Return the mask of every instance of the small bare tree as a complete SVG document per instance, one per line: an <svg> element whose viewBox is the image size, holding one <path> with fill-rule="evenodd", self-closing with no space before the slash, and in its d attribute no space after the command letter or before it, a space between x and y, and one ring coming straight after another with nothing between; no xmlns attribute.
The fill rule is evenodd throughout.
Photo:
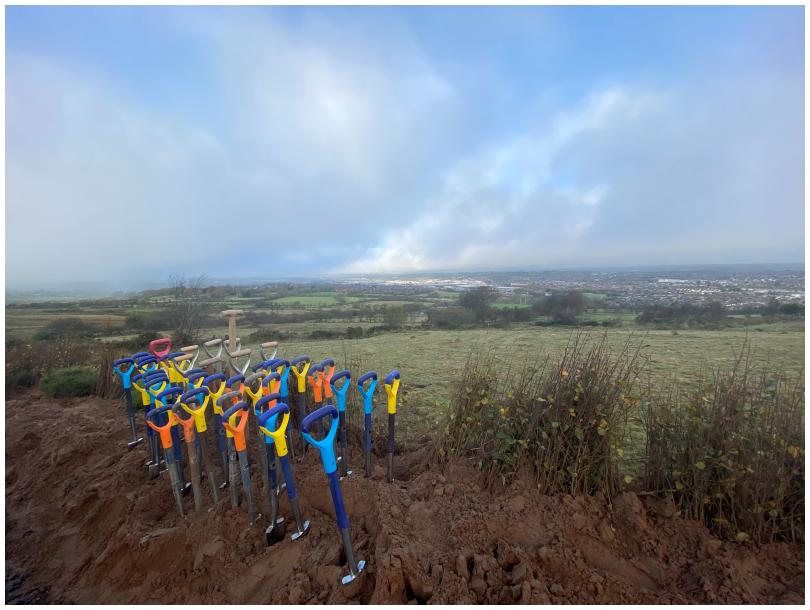
<svg viewBox="0 0 810 610"><path fill-rule="evenodd" d="M199 337L204 314L204 304L201 297L202 287L207 277L203 275L188 279L178 275L171 275L170 279L171 289L166 309L166 316L173 333L173 339L178 346L196 343Z"/></svg>

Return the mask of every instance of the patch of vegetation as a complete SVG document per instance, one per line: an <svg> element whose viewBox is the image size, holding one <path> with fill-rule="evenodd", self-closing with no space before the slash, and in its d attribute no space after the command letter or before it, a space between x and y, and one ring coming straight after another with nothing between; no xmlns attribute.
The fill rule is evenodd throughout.
<svg viewBox="0 0 810 610"><path fill-rule="evenodd" d="M526 359L514 366L505 366L490 354L470 357L454 390L439 444L440 455L444 457L461 455L474 457L491 481L509 482L522 464L530 466L538 489L543 493L593 493L600 491L611 497L623 484L618 464L627 438L629 417L637 401L630 394L639 372L639 348L627 343L618 354L611 354L605 338L593 343L579 333L571 339L556 363L548 359L538 366Z"/></svg>
<svg viewBox="0 0 810 610"><path fill-rule="evenodd" d="M717 535L742 541L750 539L760 542L779 540L802 542L804 534L804 392L803 375L787 376L780 372L756 373L752 370L750 351L747 344L731 368L716 370L711 377L682 392L678 386L646 403L646 484L649 490L671 492L684 515L701 521Z"/></svg>
<svg viewBox="0 0 810 610"><path fill-rule="evenodd" d="M95 331L95 327L77 318L58 318L48 323L47 325L36 332L35 338L39 340L51 340L60 337L88 337L93 335Z"/></svg>
<svg viewBox="0 0 810 610"><path fill-rule="evenodd" d="M41 384L43 391L50 396L55 398L89 396L93 393L96 383L96 372L89 368L85 367L73 367L57 370L43 377Z"/></svg>

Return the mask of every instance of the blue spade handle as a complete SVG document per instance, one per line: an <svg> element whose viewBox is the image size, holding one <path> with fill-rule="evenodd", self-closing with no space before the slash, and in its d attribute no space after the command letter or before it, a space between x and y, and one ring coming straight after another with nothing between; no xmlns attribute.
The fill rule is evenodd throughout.
<svg viewBox="0 0 810 610"><path fill-rule="evenodd" d="M346 397L351 384L351 374L349 370L342 370L331 377L330 384L336 397L337 407L339 412L345 412L346 406ZM336 387L336 382L345 378L345 380L340 388Z"/></svg>
<svg viewBox="0 0 810 610"><path fill-rule="evenodd" d="M357 382L358 391L363 397L364 403L363 408L366 415L371 415L373 408L373 398L378 382L377 373L371 370L360 377ZM367 388L363 387L367 380L371 380Z"/></svg>
<svg viewBox="0 0 810 610"><path fill-rule="evenodd" d="M324 471L327 475L337 470L337 464L334 451L334 441L338 428L338 412L336 408L330 404L317 410L305 417L301 425L302 436L308 443L319 450L321 457ZM326 416L331 416L331 424L328 432L322 439L317 440L308 433L312 425Z"/></svg>
<svg viewBox="0 0 810 610"><path fill-rule="evenodd" d="M115 361L112 366L114 373L118 375L121 379L122 385L124 389L131 389L132 385L131 379L135 366L133 358L124 358ZM122 366L126 364L130 366L126 369L122 371Z"/></svg>

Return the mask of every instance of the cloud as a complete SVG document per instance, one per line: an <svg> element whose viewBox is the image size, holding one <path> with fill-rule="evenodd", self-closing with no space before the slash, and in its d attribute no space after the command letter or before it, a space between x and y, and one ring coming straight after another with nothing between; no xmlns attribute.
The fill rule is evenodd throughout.
<svg viewBox="0 0 810 610"><path fill-rule="evenodd" d="M689 80L666 87L620 86L592 92L568 109L562 108L532 133L497 142L481 154L460 161L447 171L444 185L425 210L406 227L389 231L383 243L344 268L346 273L616 265L674 263L784 261L801 259L803 246L803 195L802 82L794 74L769 71Z"/></svg>
<svg viewBox="0 0 810 610"><path fill-rule="evenodd" d="M510 64L507 51L496 62L480 49L474 54L420 34L416 20L398 19L396 11L305 11L290 19L274 11L178 10L162 20L163 36L182 41L190 57L173 65L183 98L200 102L178 106L170 89L151 90L152 80L127 64L118 71L17 42L7 54L6 244L8 286L40 286L59 281L165 281L171 272L217 276L289 277L316 274L666 263L775 261L800 259L803 251L803 65L782 59L786 51L763 52L755 63L724 48L697 65L662 70L658 77L619 72L611 79L589 78L563 93L551 80L532 81L537 62L554 62L554 41L566 37L560 30L533 49L528 35L521 38L523 63Z"/></svg>

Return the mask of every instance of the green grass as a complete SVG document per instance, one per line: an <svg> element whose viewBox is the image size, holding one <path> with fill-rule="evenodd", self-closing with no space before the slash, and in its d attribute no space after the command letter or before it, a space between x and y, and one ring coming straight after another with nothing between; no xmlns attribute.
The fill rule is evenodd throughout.
<svg viewBox="0 0 810 610"><path fill-rule="evenodd" d="M582 294L583 298L588 299L594 301L599 301L607 299L607 295L603 293L583 292Z"/></svg>
<svg viewBox="0 0 810 610"><path fill-rule="evenodd" d="M496 309L527 309L531 307L531 304L502 303L493 303L491 306Z"/></svg>
<svg viewBox="0 0 810 610"><path fill-rule="evenodd" d="M335 294L323 293L317 294L311 294L296 296L279 297L272 300L272 302L282 305L293 305L316 306L315 307L336 305L343 300L346 302L355 302L365 300L361 297L348 295L335 296Z"/></svg>
<svg viewBox="0 0 810 610"><path fill-rule="evenodd" d="M315 358L333 357L339 366L352 359L359 359L367 370L373 369L384 374L397 367L402 373L402 401L398 412L403 431L413 437L423 435L433 428L448 403L452 382L459 377L470 349L491 350L502 359L504 368L524 359L540 359L547 355L556 356L562 352L572 333L570 328L525 327L505 330L496 329L453 331L405 331L356 340L303 340L282 342L279 347L279 356L292 357L306 353ZM694 381L705 368L729 364L747 336L744 330L697 331L680 331L676 336L669 331L639 332L621 328L606 330L596 329L583 331L596 338L606 331L609 344L617 350L631 334L642 342L651 381L663 383L675 378L687 383ZM791 331L748 333L761 366L795 373L802 369L804 361L804 332Z"/></svg>
<svg viewBox="0 0 810 610"><path fill-rule="evenodd" d="M332 356L340 365L353 358L362 362L363 367L385 373L395 367L404 373L401 418L403 435L418 436L432 429L449 400L451 385L458 376L470 349L492 349L504 360L504 367L521 358L539 358L560 353L574 329L567 327L539 327L528 321L505 329L479 329L458 331L410 330L355 340L338 339L281 341L278 354L287 357L308 353L317 358ZM643 330L634 325L635 313L592 310L581 315L581 321L621 321L621 326L607 329L609 343L619 347L631 332L644 341L649 370L653 380L666 381L675 376L689 383L704 368L729 362L746 337L750 338L760 359L771 359L770 368L796 372L804 366L804 320L760 321L753 318L751 326L709 330ZM55 318L75 317L104 329L108 324L111 332L97 341L120 341L123 337L117 333L126 315L156 311L156 305L141 302L137 305L84 306L59 303L47 308L30 307L6 309L6 338L28 340ZM296 312L296 307L321 306L338 309L338 295L347 302L372 302L382 306L408 302L425 304L435 300L417 296L409 301L407 296L395 302L379 301L379 295L360 293L348 295L326 291L278 298L272 302L285 306L285 313ZM269 341L277 331L305 336L317 329L345 333L347 326L373 327L383 322L328 319L321 322L303 322L264 326ZM217 313L231 303L248 311L258 311L248 299L241 302L230 298L210 304L210 311ZM219 326L202 330L203 337L222 336L228 327L224 318ZM238 324L240 336L246 337L259 328ZM458 292L440 291L441 296L457 298ZM589 328L586 332L596 335L606 331L602 328ZM497 303L496 307L528 307L509 303Z"/></svg>

